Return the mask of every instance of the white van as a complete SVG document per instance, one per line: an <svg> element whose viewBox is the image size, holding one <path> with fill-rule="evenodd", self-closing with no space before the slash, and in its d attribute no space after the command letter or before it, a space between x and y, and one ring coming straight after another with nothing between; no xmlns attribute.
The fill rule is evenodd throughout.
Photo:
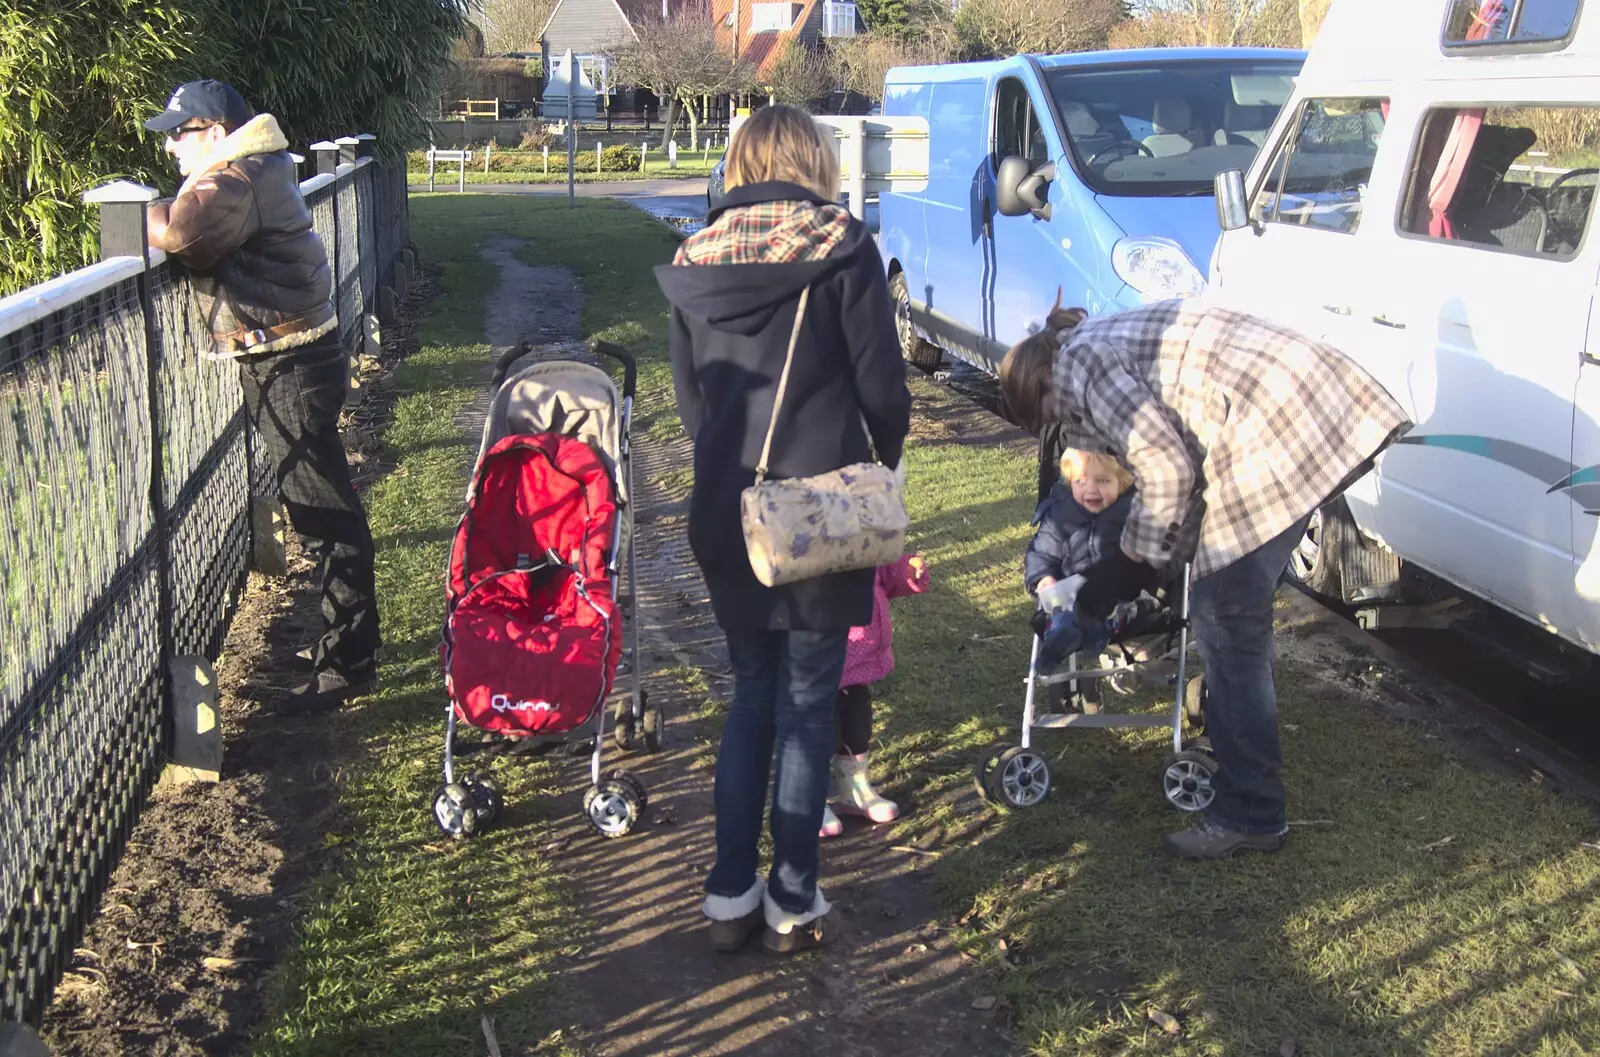
<svg viewBox="0 0 1600 1057"><path fill-rule="evenodd" d="M1329 527L1357 525L1375 552L1383 548L1594 653L1600 650L1600 324L1595 318L1600 242L1590 231L1600 165L1600 3L1554 0L1336 0L1290 97L1249 174L1223 173L1217 179L1217 207L1225 229L1210 267L1213 296L1337 345L1362 364L1408 407L1417 427L1344 497L1325 511L1295 563L1300 574L1325 590L1336 587L1352 549L1318 546Z"/></svg>

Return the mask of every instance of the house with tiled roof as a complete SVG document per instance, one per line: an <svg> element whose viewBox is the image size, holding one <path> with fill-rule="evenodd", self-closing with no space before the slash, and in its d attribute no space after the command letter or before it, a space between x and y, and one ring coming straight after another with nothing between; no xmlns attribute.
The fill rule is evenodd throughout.
<svg viewBox="0 0 1600 1057"><path fill-rule="evenodd" d="M706 0L560 0L552 11L540 36L541 51L547 78L556 79L565 54L569 49L591 84L602 93L615 89L606 70L605 54L636 38L636 26L652 20L659 20L687 10L704 10Z"/></svg>
<svg viewBox="0 0 1600 1057"><path fill-rule="evenodd" d="M711 0L712 15L718 27L719 39L736 46L737 54L755 66L759 78L770 74L784 54L795 45L816 49L828 38L853 36L865 29L853 0L797 0L793 2L766 2L746 0ZM737 25L737 38L735 42L735 21Z"/></svg>

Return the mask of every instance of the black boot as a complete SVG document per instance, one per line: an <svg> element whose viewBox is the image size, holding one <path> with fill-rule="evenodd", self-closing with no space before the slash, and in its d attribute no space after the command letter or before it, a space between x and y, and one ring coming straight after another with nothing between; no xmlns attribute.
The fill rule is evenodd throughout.
<svg viewBox="0 0 1600 1057"><path fill-rule="evenodd" d="M296 688L285 695L276 710L280 716L300 716L324 713L336 709L346 701L369 692L377 686L377 676L375 667L358 674L347 674L326 669L317 673L311 681Z"/></svg>

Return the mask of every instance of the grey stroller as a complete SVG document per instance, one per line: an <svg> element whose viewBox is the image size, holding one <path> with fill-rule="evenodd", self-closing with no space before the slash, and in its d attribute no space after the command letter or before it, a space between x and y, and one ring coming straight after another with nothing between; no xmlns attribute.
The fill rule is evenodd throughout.
<svg viewBox="0 0 1600 1057"><path fill-rule="evenodd" d="M1163 762L1160 780L1163 797L1176 809L1192 812L1204 810L1212 802L1217 764L1208 740L1203 736L1206 689L1202 675L1188 680L1190 571L1188 566L1154 596L1147 595L1138 615L1114 636L1103 652L1093 656L1073 654L1059 672L1041 673L1042 633L1033 634L1023 705L1020 745L1000 743L983 753L974 770L978 792L988 801L1022 809L1042 803L1051 789L1051 773L1045 756L1032 747L1032 731L1040 729L1170 728L1172 752ZM1131 695L1152 682L1173 688L1172 708L1157 714L1104 712L1107 688L1120 695ZM1056 454L1047 442L1040 449L1039 499L1043 500L1055 482ZM1040 696L1062 706L1062 711L1040 711ZM1193 736L1185 738L1186 720Z"/></svg>

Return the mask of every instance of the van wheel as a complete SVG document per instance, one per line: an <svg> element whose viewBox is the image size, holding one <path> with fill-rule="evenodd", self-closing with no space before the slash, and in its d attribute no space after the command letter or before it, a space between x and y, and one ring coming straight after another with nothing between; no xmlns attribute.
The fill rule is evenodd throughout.
<svg viewBox="0 0 1600 1057"><path fill-rule="evenodd" d="M1342 500L1337 500L1317 510L1312 516L1304 536L1292 554L1286 572L1286 576L1316 596L1336 602L1341 600L1341 588L1339 562L1339 533L1344 526L1340 516Z"/></svg>
<svg viewBox="0 0 1600 1057"><path fill-rule="evenodd" d="M942 352L939 347L922 339L916 332L912 322L908 287L903 273L897 273L890 281L890 292L895 304L896 326L903 356L911 365L928 372L937 371L942 361Z"/></svg>

